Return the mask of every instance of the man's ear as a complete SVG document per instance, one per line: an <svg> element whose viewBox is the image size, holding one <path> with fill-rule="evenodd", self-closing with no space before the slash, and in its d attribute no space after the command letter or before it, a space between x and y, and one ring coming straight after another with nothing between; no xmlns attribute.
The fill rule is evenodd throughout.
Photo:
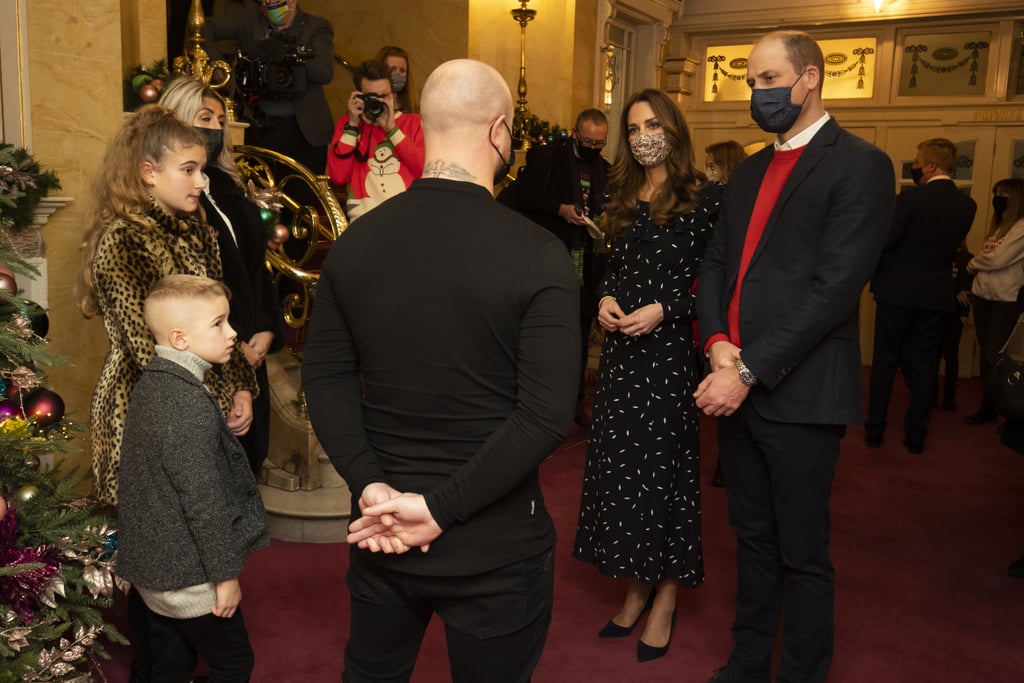
<svg viewBox="0 0 1024 683"><path fill-rule="evenodd" d="M809 90L820 90L821 84L821 73L816 66L808 66L805 74L808 79L807 86Z"/></svg>
<svg viewBox="0 0 1024 683"><path fill-rule="evenodd" d="M492 143L497 149L501 149L500 143L502 140L502 132L504 132L505 126L501 124L507 120L507 116L505 114L501 114L491 125L490 132L490 138Z"/></svg>
<svg viewBox="0 0 1024 683"><path fill-rule="evenodd" d="M171 347L180 351L184 351L188 350L189 343L187 333L186 331L180 328L172 328L168 335L168 341Z"/></svg>

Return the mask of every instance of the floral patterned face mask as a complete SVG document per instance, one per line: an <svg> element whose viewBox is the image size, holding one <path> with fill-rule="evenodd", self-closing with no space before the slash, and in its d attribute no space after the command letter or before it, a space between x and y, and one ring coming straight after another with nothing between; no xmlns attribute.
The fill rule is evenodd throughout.
<svg viewBox="0 0 1024 683"><path fill-rule="evenodd" d="M634 158L644 167L650 167L659 165L668 157L670 150L670 144L665 135L660 133L638 133L629 143Z"/></svg>

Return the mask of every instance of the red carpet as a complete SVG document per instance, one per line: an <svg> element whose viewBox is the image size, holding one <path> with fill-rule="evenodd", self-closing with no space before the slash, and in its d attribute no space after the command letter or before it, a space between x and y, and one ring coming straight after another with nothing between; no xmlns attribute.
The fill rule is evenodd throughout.
<svg viewBox="0 0 1024 683"><path fill-rule="evenodd" d="M999 445L994 425L966 427L961 419L978 405L979 382L963 380L957 413L935 411L924 456L910 456L902 447L901 419L906 399L905 387L896 386L887 439L879 451L864 447L861 427L851 427L844 442L832 498L833 558L837 573L836 654L830 677L832 683L902 683L960 681L1015 683L1024 679L1024 648L1018 628L1024 627L1024 580L1008 577L1005 567L1024 552L1024 458ZM678 620L668 656L639 665L634 658L640 628L623 640L599 640L595 633L618 609L623 587L570 557L585 454L585 430L577 429L542 468L542 485L559 532L554 620L543 657L533 679L535 683L703 683L728 656L735 581L734 538L726 523L724 490L709 486L716 450L713 422L703 423L703 530L707 580L704 586L681 595ZM257 655L255 683L339 682L348 625L344 575L348 554L342 546L277 542L253 557L243 576L243 608ZM442 629L435 620L428 633L413 682L426 683L449 681ZM119 647L104 670L111 683L127 682L128 650Z"/></svg>

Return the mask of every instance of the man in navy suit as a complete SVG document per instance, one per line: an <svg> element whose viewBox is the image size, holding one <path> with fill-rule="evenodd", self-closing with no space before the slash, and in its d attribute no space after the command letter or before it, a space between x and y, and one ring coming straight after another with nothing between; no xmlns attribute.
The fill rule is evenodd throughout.
<svg viewBox="0 0 1024 683"><path fill-rule="evenodd" d="M895 181L891 162L881 150L842 129L825 111L821 97L824 66L821 48L805 32L777 31L762 37L748 58L747 81L752 90L751 115L763 130L778 134L775 143L742 162L730 175L713 238L702 265L697 293L700 328L712 370L695 392L698 408L718 418L720 457L727 486L729 521L737 536L738 586L732 651L727 664L712 676L714 682L769 683L771 651L782 622L782 654L775 680L780 683L825 682L833 654L834 573L829 554L829 500L843 425L862 420L858 310L859 297L880 255L892 217Z"/></svg>
<svg viewBox="0 0 1024 683"><path fill-rule="evenodd" d="M875 319L874 344L865 439L868 446L877 448L881 445L896 368L901 368L910 390L910 399L904 420L904 445L910 453L921 454L927 433L932 403L936 390L937 370L945 321L957 309L951 271L955 252L970 230L976 210L976 203L952 181L957 155L955 143L942 137L920 142L911 173L916 185L899 194L888 239L871 284L877 306Z"/></svg>

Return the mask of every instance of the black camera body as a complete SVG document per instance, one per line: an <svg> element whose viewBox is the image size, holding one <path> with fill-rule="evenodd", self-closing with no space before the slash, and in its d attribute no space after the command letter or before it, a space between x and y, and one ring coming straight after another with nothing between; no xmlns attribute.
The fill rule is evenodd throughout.
<svg viewBox="0 0 1024 683"><path fill-rule="evenodd" d="M287 43L279 38L271 37L259 42L251 54L239 50L235 65L235 77L237 86L244 95L270 100L285 100L294 98L306 91L308 82L306 60L313 56L313 50L305 46Z"/></svg>
<svg viewBox="0 0 1024 683"><path fill-rule="evenodd" d="M364 101L364 105L363 113L370 122L374 121L384 112L386 105L384 101L377 95L373 93L363 93L356 96Z"/></svg>

